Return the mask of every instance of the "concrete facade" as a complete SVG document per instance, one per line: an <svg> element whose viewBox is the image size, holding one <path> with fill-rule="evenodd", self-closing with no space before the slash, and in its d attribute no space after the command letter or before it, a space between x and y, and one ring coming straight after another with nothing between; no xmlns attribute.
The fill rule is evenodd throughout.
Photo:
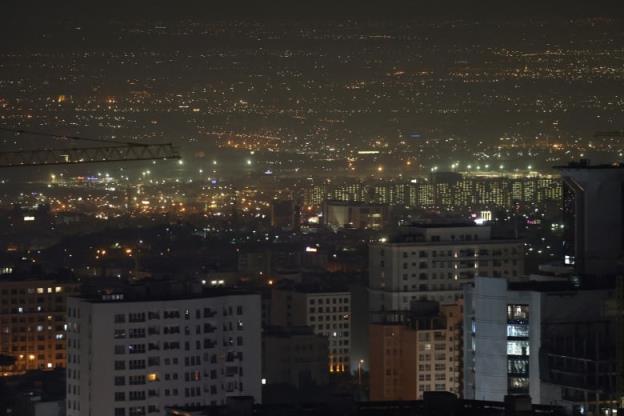
<svg viewBox="0 0 624 416"><path fill-rule="evenodd" d="M166 406L194 406L223 404L229 396L251 395L257 403L261 401L261 347L260 300L259 295L233 294L210 297L198 297L168 300L123 301L123 295L107 295L102 299L70 298L68 304L67 416L134 416L147 414L164 415Z"/></svg>

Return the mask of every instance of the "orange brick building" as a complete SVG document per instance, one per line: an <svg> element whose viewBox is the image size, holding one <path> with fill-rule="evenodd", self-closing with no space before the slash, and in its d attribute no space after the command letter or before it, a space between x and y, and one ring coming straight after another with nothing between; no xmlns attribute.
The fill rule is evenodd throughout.
<svg viewBox="0 0 624 416"><path fill-rule="evenodd" d="M446 391L461 395L462 365L462 343L461 339L463 312L461 303L439 306L430 302L425 313L412 312L404 322L392 323L374 323L369 326L370 352L370 400L376 401L387 400L422 400L424 391Z"/></svg>

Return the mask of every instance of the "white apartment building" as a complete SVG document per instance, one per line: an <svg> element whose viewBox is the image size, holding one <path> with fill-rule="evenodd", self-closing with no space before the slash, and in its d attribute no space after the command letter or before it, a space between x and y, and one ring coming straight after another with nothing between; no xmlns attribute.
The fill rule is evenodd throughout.
<svg viewBox="0 0 624 416"><path fill-rule="evenodd" d="M99 299L69 298L68 309L67 416L119 416L164 415L168 406L199 406L223 404L229 396L253 396L256 402L261 402L261 308L259 295L245 294L224 294L211 297L202 296L173 299L149 299L137 301L124 300L123 295L105 295Z"/></svg>
<svg viewBox="0 0 624 416"><path fill-rule="evenodd" d="M539 278L521 282L508 282L504 279L477 277L472 285L465 285L463 334L464 398L477 400L502 401L508 394L529 394L534 404L558 405L566 408L568 414L611 415L618 403L615 391L616 358L614 334L616 326L612 318L613 292L609 289L581 289L571 280L559 277L535 276Z"/></svg>
<svg viewBox="0 0 624 416"><path fill-rule="evenodd" d="M539 379L539 355L541 339L540 327L542 298L541 293L534 291L510 291L506 280L502 279L478 277L473 284L465 287L464 332L464 398L480 400L502 401L507 394L530 394L534 403L542 403L541 396L542 391Z"/></svg>
<svg viewBox="0 0 624 416"><path fill-rule="evenodd" d="M369 306L372 313L408 310L411 300L433 300L442 304L453 303L462 297L462 285L473 281L475 276L487 276L500 277L513 280L522 276L524 271L522 242L512 240L498 240L491 238L490 226L482 226L458 224L444 225L422 225L409 227L394 241L377 243L370 246L369 267Z"/></svg>

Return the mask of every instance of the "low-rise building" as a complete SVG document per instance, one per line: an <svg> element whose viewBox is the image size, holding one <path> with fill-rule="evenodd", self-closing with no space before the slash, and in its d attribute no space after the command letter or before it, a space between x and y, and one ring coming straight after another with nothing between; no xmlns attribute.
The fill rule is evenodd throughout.
<svg viewBox="0 0 624 416"><path fill-rule="evenodd" d="M311 327L299 326L297 327L273 327L265 328L262 337L262 358L263 367L262 376L264 384L287 384L299 389L314 385L318 386L328 384L328 338L314 333Z"/></svg>

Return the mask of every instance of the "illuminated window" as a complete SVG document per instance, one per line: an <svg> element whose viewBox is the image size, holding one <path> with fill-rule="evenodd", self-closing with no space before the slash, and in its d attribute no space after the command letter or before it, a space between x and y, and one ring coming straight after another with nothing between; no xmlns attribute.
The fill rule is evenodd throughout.
<svg viewBox="0 0 624 416"><path fill-rule="evenodd" d="M151 382L158 381L159 379L158 374L156 373L148 373L147 378L148 381Z"/></svg>
<svg viewBox="0 0 624 416"><path fill-rule="evenodd" d="M529 380L528 378L520 377L512 377L508 379L508 386L510 391L527 391L529 386Z"/></svg>
<svg viewBox="0 0 624 416"><path fill-rule="evenodd" d="M507 343L507 354L517 356L529 356L529 341L523 340L509 340Z"/></svg>
<svg viewBox="0 0 624 416"><path fill-rule="evenodd" d="M507 336L510 337L528 337L529 335L529 329L528 325L522 324L508 324L507 327Z"/></svg>
<svg viewBox="0 0 624 416"><path fill-rule="evenodd" d="M508 374L518 376L527 376L529 372L529 361L528 357L523 357L521 358L510 358L508 361Z"/></svg>
<svg viewBox="0 0 624 416"><path fill-rule="evenodd" d="M508 305L508 321L525 321L529 319L529 309L528 305Z"/></svg>

